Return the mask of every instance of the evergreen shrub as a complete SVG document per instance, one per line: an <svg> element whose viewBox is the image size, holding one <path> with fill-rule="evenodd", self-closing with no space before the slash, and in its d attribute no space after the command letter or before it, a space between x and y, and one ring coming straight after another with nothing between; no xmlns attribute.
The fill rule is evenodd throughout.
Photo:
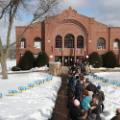
<svg viewBox="0 0 120 120"><path fill-rule="evenodd" d="M103 67L112 68L117 66L117 60L116 56L113 51L110 51L106 52L106 53L102 55L103 63Z"/></svg>
<svg viewBox="0 0 120 120"><path fill-rule="evenodd" d="M34 67L35 67L35 59L32 52L30 51L26 51L22 57L21 58L17 66L20 68L22 69L20 70L28 70Z"/></svg>
<svg viewBox="0 0 120 120"><path fill-rule="evenodd" d="M97 52L93 52L89 55L89 59L88 60L90 65L91 65L96 68L102 67L102 58Z"/></svg>
<svg viewBox="0 0 120 120"><path fill-rule="evenodd" d="M37 58L36 59L36 66L39 67L46 65L48 65L49 61L49 58L47 54L45 53L47 52L40 52Z"/></svg>

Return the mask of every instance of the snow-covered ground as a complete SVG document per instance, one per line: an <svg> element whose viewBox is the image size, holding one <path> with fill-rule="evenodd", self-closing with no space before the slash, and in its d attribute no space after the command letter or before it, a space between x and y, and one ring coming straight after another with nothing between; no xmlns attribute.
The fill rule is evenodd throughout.
<svg viewBox="0 0 120 120"><path fill-rule="evenodd" d="M8 74L8 79L6 80L2 80L2 76L0 74L0 97L1 95L0 102L0 120L48 120L50 117L51 119L52 112L55 105L55 102L57 97L57 93L61 85L61 79L60 77L56 77L49 74L48 73L38 72L40 70L46 70L47 68L48 67L44 67L40 68L35 68L28 71L12 72L12 74ZM16 65L16 64L15 60L10 61L9 59L7 62L8 73L11 73L11 68Z"/></svg>
<svg viewBox="0 0 120 120"><path fill-rule="evenodd" d="M105 81L114 85L116 85L120 87L120 72L103 72L99 73L94 74L98 76L102 79L100 80L105 80ZM98 79L99 79L99 78L98 77Z"/></svg>
<svg viewBox="0 0 120 120"><path fill-rule="evenodd" d="M26 88L30 86L28 85L36 84L34 83L41 82L41 84L45 81L46 81L48 77L52 77L52 76L46 73L37 72L33 72L23 73L20 72L19 74L8 74L8 80L2 80L1 78L1 74L0 77L0 93L4 94L2 95L7 95L10 90L17 90L21 87L25 87L26 85Z"/></svg>
<svg viewBox="0 0 120 120"><path fill-rule="evenodd" d="M22 73L23 71L18 74L9 74L8 76L8 80L2 80L1 75L0 76L0 95L2 95L2 97L0 99L0 120L49 120L47 119L51 118L52 112L55 105L55 102L57 97L57 93L61 85L61 79L62 78L53 76L47 73L35 72L30 72L32 71L45 70L46 67L42 67L44 68L35 68L26 72L27 73ZM9 61L8 64L8 70L10 70L12 66L14 66L15 61Z"/></svg>
<svg viewBox="0 0 120 120"><path fill-rule="evenodd" d="M99 72L101 73L96 73L97 76L102 77L103 81L104 81L104 79L108 82L102 82L102 80L98 80L97 78L97 80L90 76L89 77L90 80L97 85L100 84L102 87L103 92L104 90L105 96L105 102L104 100L105 108L103 115L102 113L101 115L103 119L104 120L110 120L115 114L116 109L119 108L120 108L120 87L114 84L115 85L111 84L114 83L110 81L114 81L112 80L117 81L119 81L120 83L120 72ZM116 83L118 82L113 82Z"/></svg>

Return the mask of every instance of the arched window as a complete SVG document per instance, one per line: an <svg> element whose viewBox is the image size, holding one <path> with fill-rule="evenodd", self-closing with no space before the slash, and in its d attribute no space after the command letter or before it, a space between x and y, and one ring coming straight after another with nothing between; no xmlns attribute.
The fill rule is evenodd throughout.
<svg viewBox="0 0 120 120"><path fill-rule="evenodd" d="M97 42L97 49L105 49L106 47L106 42L104 38L99 38Z"/></svg>
<svg viewBox="0 0 120 120"><path fill-rule="evenodd" d="M77 37L77 48L84 48L84 40L83 35L82 37L81 35Z"/></svg>
<svg viewBox="0 0 120 120"><path fill-rule="evenodd" d="M24 38L22 38L20 42L20 48L26 48L26 39Z"/></svg>
<svg viewBox="0 0 120 120"><path fill-rule="evenodd" d="M113 48L116 49L120 49L120 40L119 39L115 39L113 44Z"/></svg>
<svg viewBox="0 0 120 120"><path fill-rule="evenodd" d="M55 41L55 47L58 48L62 48L62 37L59 35L57 35Z"/></svg>
<svg viewBox="0 0 120 120"><path fill-rule="evenodd" d="M74 48L74 36L72 34L68 34L65 36L64 43L65 48Z"/></svg>
<svg viewBox="0 0 120 120"><path fill-rule="evenodd" d="M41 38L37 37L34 39L34 47L37 48L41 49L42 47L42 42Z"/></svg>

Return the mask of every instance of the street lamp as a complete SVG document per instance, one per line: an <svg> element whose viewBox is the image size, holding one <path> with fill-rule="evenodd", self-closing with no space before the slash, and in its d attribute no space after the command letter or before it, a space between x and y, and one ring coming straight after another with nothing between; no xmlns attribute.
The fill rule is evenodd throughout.
<svg viewBox="0 0 120 120"><path fill-rule="evenodd" d="M89 59L89 55L86 55L86 68L88 73L90 73L91 72L89 64L89 60L87 59Z"/></svg>
<svg viewBox="0 0 120 120"><path fill-rule="evenodd" d="M53 55L48 56L51 58L49 59L53 59Z"/></svg>
<svg viewBox="0 0 120 120"><path fill-rule="evenodd" d="M87 61L89 57L87 54L86 57Z"/></svg>
<svg viewBox="0 0 120 120"><path fill-rule="evenodd" d="M90 64L89 63L88 58L89 60L89 56L87 54L85 58L86 65Z"/></svg>

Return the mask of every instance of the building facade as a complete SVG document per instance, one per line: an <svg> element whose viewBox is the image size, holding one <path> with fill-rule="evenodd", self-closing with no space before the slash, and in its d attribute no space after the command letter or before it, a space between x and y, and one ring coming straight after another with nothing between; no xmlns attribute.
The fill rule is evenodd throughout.
<svg viewBox="0 0 120 120"><path fill-rule="evenodd" d="M37 22L31 25L24 34L21 40L19 40L19 37L26 27L24 26L17 26L16 29L16 56L17 62L19 61L20 57L24 54L26 50L28 50L32 51L35 57L37 56L39 52L43 50L44 51L48 54L50 61L60 61L64 64L66 65L72 63L74 62L72 61L78 61L82 58L86 57L87 56L91 53L95 51L99 53L100 54L102 54L110 50L114 51L119 61L120 55L120 28L118 27L108 27L108 26L97 21L93 18L92 18L78 14L75 10L70 7L66 10L65 10L60 14L56 16L51 17L47 17L43 22Z"/></svg>

